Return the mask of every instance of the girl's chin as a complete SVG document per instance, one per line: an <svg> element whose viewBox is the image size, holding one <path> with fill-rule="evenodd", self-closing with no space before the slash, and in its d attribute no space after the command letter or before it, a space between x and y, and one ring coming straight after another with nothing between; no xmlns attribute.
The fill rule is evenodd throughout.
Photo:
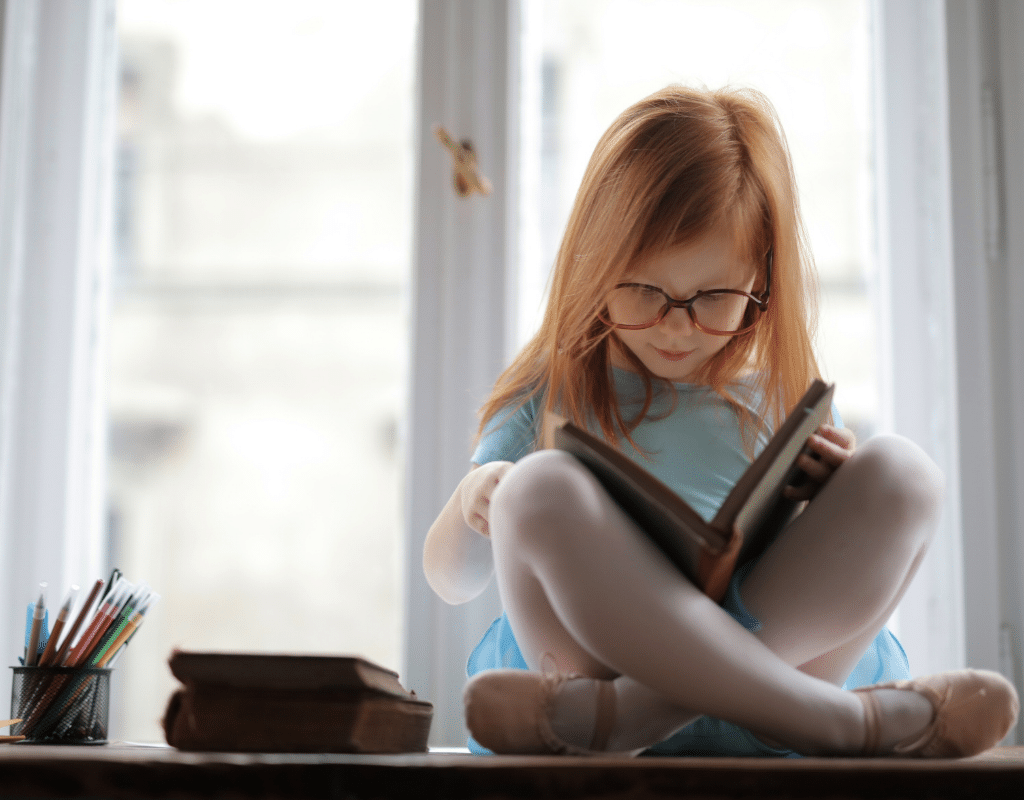
<svg viewBox="0 0 1024 800"><path fill-rule="evenodd" d="M686 357L678 359L662 358L656 350L654 353L648 353L646 358L639 358L645 366L655 377L675 383L693 383L693 377L701 364L695 364L692 357ZM611 359L612 365L630 372L636 373L637 369L634 364L612 348Z"/></svg>
<svg viewBox="0 0 1024 800"><path fill-rule="evenodd" d="M671 365L661 364L657 365L647 362L646 365L651 372L656 376L664 380L677 383L691 383L697 370L694 366L688 364L684 366L680 364L673 370Z"/></svg>

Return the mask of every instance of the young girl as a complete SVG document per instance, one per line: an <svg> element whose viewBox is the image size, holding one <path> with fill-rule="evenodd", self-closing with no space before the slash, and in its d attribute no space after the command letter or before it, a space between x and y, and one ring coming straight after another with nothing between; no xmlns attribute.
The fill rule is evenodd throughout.
<svg viewBox="0 0 1024 800"><path fill-rule="evenodd" d="M600 140L583 179L554 268L549 304L541 328L499 380L483 410L482 433L472 467L428 534L423 561L429 585L451 604L475 598L495 573L505 611L472 655L465 704L473 749L505 753L673 753L964 756L997 744L1013 724L1019 707L1013 686L996 673L968 670L908 681L904 651L884 627L923 558L939 512L943 478L917 446L896 436L877 436L858 448L836 414L809 439L810 454L799 461L809 480L786 493L809 503L755 562L739 565L722 606L710 600L660 554L589 473L569 455L544 448L546 416L552 412L599 433L667 483L708 519L818 372L812 347L816 284L803 236L788 149L771 105L756 91L703 91L671 86L626 110Z"/></svg>

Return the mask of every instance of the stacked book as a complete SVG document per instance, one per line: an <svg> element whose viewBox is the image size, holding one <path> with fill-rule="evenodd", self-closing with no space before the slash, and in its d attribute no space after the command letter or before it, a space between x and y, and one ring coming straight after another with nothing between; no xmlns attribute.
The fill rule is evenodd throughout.
<svg viewBox="0 0 1024 800"><path fill-rule="evenodd" d="M171 696L163 722L167 743L180 749L194 751L340 753L402 753L426 751L433 707L401 686L397 673L359 657L337 656L196 652L175 650L169 660L171 672L184 685Z"/></svg>

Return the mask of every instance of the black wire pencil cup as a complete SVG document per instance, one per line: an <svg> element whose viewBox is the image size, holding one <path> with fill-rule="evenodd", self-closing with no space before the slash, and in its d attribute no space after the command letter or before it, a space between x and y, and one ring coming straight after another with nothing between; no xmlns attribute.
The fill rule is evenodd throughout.
<svg viewBox="0 0 1024 800"><path fill-rule="evenodd" d="M41 637L37 629L45 618L45 592L41 593L33 611L23 666L13 666L11 709L13 718L10 737L33 743L62 744L102 744L108 740L110 681L113 666L144 620L147 612L160 597L145 584L131 584L115 569L103 595L104 580L97 580L66 636L60 638L78 590L74 585L64 600L51 634Z"/></svg>

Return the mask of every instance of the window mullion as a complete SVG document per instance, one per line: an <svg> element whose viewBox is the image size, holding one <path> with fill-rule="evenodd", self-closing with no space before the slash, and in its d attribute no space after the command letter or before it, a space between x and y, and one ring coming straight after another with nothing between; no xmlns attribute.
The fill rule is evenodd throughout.
<svg viewBox="0 0 1024 800"><path fill-rule="evenodd" d="M882 426L918 442L945 472L948 489L939 530L917 576L900 604L899 631L915 674L959 667L964 663L963 583L960 516L958 429L955 361L949 119L944 6L928 2L889 3L877 0L874 4L875 33L876 119L879 273L882 387L885 401Z"/></svg>
<svg viewBox="0 0 1024 800"><path fill-rule="evenodd" d="M996 160L1002 167L1002 212L1000 216L1003 250L1002 278L994 301L1000 306L1005 327L995 335L1001 348L996 363L1003 382L995 412L1004 457L1000 464L1003 547L1001 551L1003 619L1001 645L1002 667L1011 669L1018 692L1024 691L1024 544L1024 493L1019 489L1024 483L1024 425L1021 421L1020 410L1024 403L1024 237L1022 226L1007 221L1024 219L1024 37L1024 7L1016 0L1001 0L997 5L997 36L999 45L999 94L996 101L1001 111L999 136L1000 148ZM1016 744L1024 743L1024 720L1019 720L1016 730Z"/></svg>
<svg viewBox="0 0 1024 800"><path fill-rule="evenodd" d="M407 436L406 519L407 523L405 677L410 687L436 704L431 744L451 746L466 742L461 708L466 656L500 608L493 584L483 596L464 606L450 607L434 596L422 577L421 556L426 531L468 469L477 410L504 365L511 347L514 301L513 262L516 244L518 129L517 84L518 0L481 3L471 0L422 0L420 7L419 104L416 133L418 173L416 193L409 421ZM443 124L456 140L470 139L478 156L480 169L493 185L492 195L457 198L452 187L452 160L432 133L435 124Z"/></svg>

